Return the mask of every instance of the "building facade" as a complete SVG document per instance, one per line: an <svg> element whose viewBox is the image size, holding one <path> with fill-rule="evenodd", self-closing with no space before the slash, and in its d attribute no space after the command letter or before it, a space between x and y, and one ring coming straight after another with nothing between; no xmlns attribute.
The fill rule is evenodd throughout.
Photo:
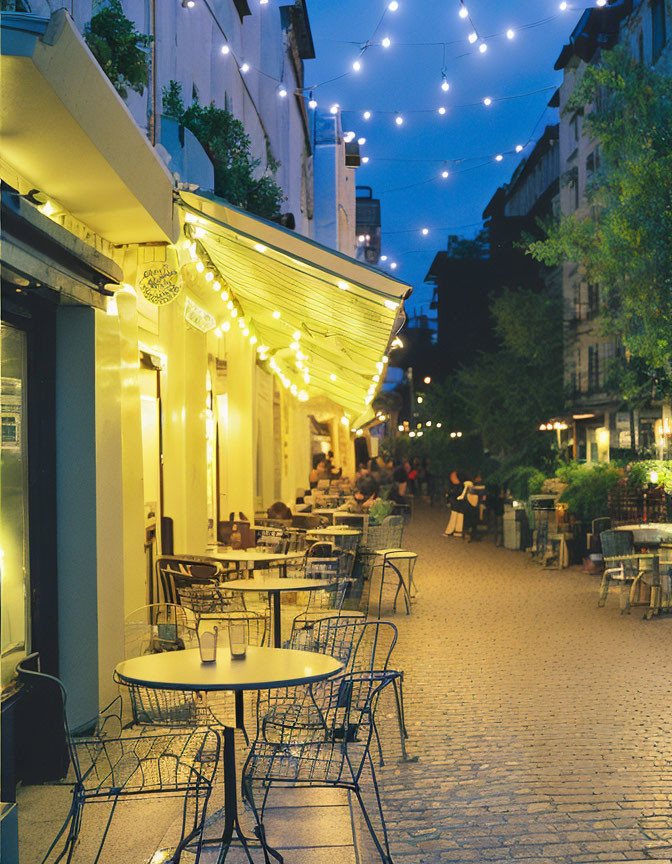
<svg viewBox="0 0 672 864"><path fill-rule="evenodd" d="M568 261L562 267L562 288L566 312L564 369L572 447L575 458L588 461L608 460L612 451L636 448L662 454L670 431L669 407L657 403L634 412L625 410L618 395L608 390L609 366L623 348L617 340L603 332L600 316L602 286L589 284L581 267ZM599 62L602 52L618 44L626 45L637 60L667 73L671 63L668 36L672 24L665 0L617 0L604 7L591 9L584 13L558 58L555 68L563 70L563 82L556 95L560 112L561 214L590 217L587 193L600 167L600 145L585 132L584 118L590 107L578 112L569 111L566 107L587 65Z"/></svg>
<svg viewBox="0 0 672 864"><path fill-rule="evenodd" d="M250 12L244 0L216 3L217 19L200 3L123 3L138 28L154 35L156 83L122 101L88 49L81 32L93 7L74 0L69 11L34 1L31 11L2 14L3 139L0 148L2 191L2 450L3 800L11 800L11 715L19 693L14 686L13 667L26 652L39 651L44 670L60 676L66 684L71 727L86 727L115 693L111 672L124 654L124 619L130 612L158 598L152 562L161 551L201 554L231 511L252 516L278 499L291 505L307 484L316 427L347 474L354 466L354 436L371 411L391 342L403 322L403 301L409 287L313 240L312 144L301 92L301 60L311 46L304 3ZM158 115L158 93L172 79L203 102L213 98L243 121L258 152L283 162L278 172L297 231L254 216L212 195L207 185L213 173L199 142ZM286 82L287 96L279 95L268 74Z"/></svg>

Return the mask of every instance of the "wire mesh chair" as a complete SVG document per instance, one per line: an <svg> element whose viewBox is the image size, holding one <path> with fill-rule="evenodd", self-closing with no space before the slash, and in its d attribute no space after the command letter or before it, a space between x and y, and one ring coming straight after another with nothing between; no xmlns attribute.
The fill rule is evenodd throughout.
<svg viewBox="0 0 672 864"><path fill-rule="evenodd" d="M605 566L601 582L598 606L603 607L606 601L610 584L613 580L621 584L621 613L628 612L634 603L640 588L643 574L648 571L642 567L642 561L649 561L652 567L656 557L653 553L644 554L634 553L634 537L632 531L612 530L602 531L600 536Z"/></svg>
<svg viewBox="0 0 672 864"><path fill-rule="evenodd" d="M171 860L178 863L184 849L188 846L198 863L201 852L206 814L219 754L220 743L217 734L206 729L199 729L189 732L134 736L121 735L121 701L119 697L102 713L94 736L72 738L65 713L67 694L61 680L40 672L38 654L31 654L18 664L17 671L25 690L25 698L30 699L36 711L44 702L57 703L65 735L72 772L74 776L72 802L65 821L43 859L43 864L49 860L55 864L64 858L71 863L81 829L85 804L107 803L110 810L94 862L99 861L118 803L125 799L137 800L145 796L160 794L164 797L183 798L180 836Z"/></svg>
<svg viewBox="0 0 672 864"><path fill-rule="evenodd" d="M228 590L225 586L211 585L183 585L179 583L175 585L176 599L180 605L192 611L197 615L224 613L231 611L246 611L245 599L242 593Z"/></svg>
<svg viewBox="0 0 672 864"><path fill-rule="evenodd" d="M156 559L156 577L158 586L160 586L163 599L165 603L178 603L177 587L189 587L196 584L205 585L216 585L219 580L220 569L217 564L195 558L180 558L173 556L161 556Z"/></svg>
<svg viewBox="0 0 672 864"><path fill-rule="evenodd" d="M329 542L319 542L313 544L307 551L303 571L297 574L304 578L330 581L328 587L310 591L306 608L295 617L294 621L300 626L304 623L339 613L342 608L345 596L350 584L354 555L339 549Z"/></svg>
<svg viewBox="0 0 672 864"><path fill-rule="evenodd" d="M253 811L266 862L270 864L269 853L282 860L267 843L263 819L270 790L273 786L340 788L353 792L357 798L365 821L382 861L391 864L388 836L370 749L379 694L393 679L396 673L384 672L346 674L317 685L307 685L309 706L295 716L284 714L282 721L282 741L270 742L263 734L269 717L258 714L258 731L243 768L242 777L242 795ZM369 764L382 830L382 844L363 801L360 783L364 767ZM260 806L255 799L258 789L261 797Z"/></svg>
<svg viewBox="0 0 672 864"><path fill-rule="evenodd" d="M289 538L286 531L280 527L263 526L263 529L257 533L256 546L269 552L276 553L286 553L289 542Z"/></svg>

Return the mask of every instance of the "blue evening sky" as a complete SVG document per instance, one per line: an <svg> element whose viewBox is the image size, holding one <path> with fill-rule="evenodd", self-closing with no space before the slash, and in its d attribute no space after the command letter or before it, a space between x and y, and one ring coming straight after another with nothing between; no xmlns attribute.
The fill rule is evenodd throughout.
<svg viewBox="0 0 672 864"><path fill-rule="evenodd" d="M389 49L375 44L360 57L361 70L317 87L313 92L322 110L337 102L343 110L343 127L367 138L360 152L371 159L356 172L358 185L370 185L382 204L383 253L399 264L395 274L415 287L411 307L426 305L432 293L422 282L435 252L445 247L448 233L474 235L483 210L499 185L507 182L518 163L557 113L545 108L553 90L504 101L496 100L560 85L561 75L552 66L586 6L569 3L566 12L559 11L559 0L464 0L474 26L489 48L483 54L467 40L473 24L459 15L459 0L400 0L397 12L385 11L389 0L309 0L308 7L317 58L306 63L306 86L350 72L362 42L392 40ZM522 154L508 153L500 163L493 157L514 150L517 144L528 144ZM449 92L441 90L444 55ZM403 126L395 125L395 111L403 116ZM481 102L486 96L494 100L488 108ZM515 31L514 39L505 36L509 27ZM362 115L366 109L373 113L367 122ZM451 172L448 180L440 177L443 170ZM447 108L444 116L437 113L440 106ZM547 18L546 23L524 29Z"/></svg>

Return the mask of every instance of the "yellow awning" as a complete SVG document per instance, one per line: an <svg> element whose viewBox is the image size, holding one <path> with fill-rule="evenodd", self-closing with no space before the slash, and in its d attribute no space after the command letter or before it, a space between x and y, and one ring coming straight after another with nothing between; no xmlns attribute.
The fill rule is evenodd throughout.
<svg viewBox="0 0 672 864"><path fill-rule="evenodd" d="M243 318L251 339L255 340L258 354L295 394L304 399L325 395L343 407L354 420L365 411L385 376L387 347L404 322L403 299L411 293L412 287L377 270L292 232L242 211L213 196L181 193L186 224L185 231L192 244L187 255L187 265L212 264L223 281L222 289L231 295L232 311L222 305L222 318L235 312L231 323L235 325Z"/></svg>
<svg viewBox="0 0 672 864"><path fill-rule="evenodd" d="M176 238L173 209L172 177L93 57L68 13L62 8L47 19L31 15L3 13L0 74L2 83L0 157L33 185L110 243L173 242Z"/></svg>

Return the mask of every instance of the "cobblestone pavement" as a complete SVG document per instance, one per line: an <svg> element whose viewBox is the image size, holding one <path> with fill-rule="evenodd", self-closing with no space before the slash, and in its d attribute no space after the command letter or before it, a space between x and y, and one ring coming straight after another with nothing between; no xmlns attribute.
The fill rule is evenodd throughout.
<svg viewBox="0 0 672 864"><path fill-rule="evenodd" d="M419 510L404 539L404 546L421 553L416 573L419 594L410 617L399 611L393 618L400 632L394 666L404 668L410 751L420 759L415 763L398 763L391 704L382 704L386 766L377 770L396 864L433 864L437 862L528 862L554 864L672 858L672 722L670 680L672 673L672 617L644 623L640 610L621 616L616 591L602 610L597 608L598 577L583 574L578 566L562 571L541 569L524 553L495 548L488 539L470 544L443 536L444 511Z"/></svg>

